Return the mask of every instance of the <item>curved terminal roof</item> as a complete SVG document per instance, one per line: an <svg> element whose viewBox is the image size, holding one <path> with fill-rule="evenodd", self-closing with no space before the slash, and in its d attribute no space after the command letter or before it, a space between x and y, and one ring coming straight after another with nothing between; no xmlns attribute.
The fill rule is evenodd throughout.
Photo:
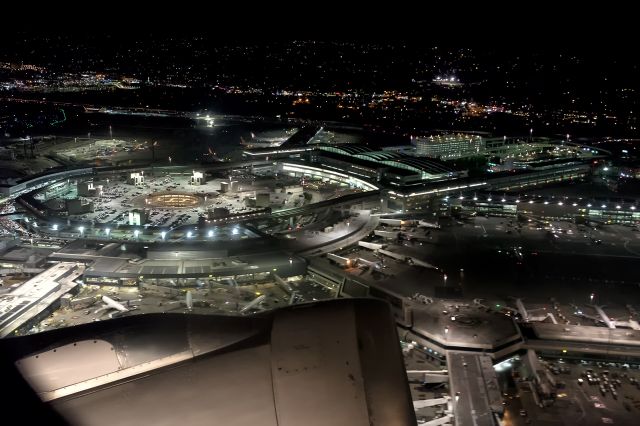
<svg viewBox="0 0 640 426"><path fill-rule="evenodd" d="M375 151L365 145L355 144L344 144L338 146L334 145L328 146L319 146L320 149L345 155L354 155L371 152Z"/></svg>
<svg viewBox="0 0 640 426"><path fill-rule="evenodd" d="M440 175L453 173L454 171L442 162L438 160L421 157L412 156L392 151L376 151L364 145L350 144L344 144L346 145L318 146L319 149L330 152L342 155L372 162L399 169L408 170L418 174L422 174L422 178L427 179L435 175L440 176Z"/></svg>
<svg viewBox="0 0 640 426"><path fill-rule="evenodd" d="M435 160L423 157L418 157L404 156L396 161L400 163L408 166L413 167L419 170L428 172L432 174L447 173L453 172L453 170L440 161L435 161Z"/></svg>

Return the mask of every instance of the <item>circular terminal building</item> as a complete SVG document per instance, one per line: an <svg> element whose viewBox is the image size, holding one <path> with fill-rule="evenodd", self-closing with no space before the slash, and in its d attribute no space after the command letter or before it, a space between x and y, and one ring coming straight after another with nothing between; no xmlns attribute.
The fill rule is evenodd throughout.
<svg viewBox="0 0 640 426"><path fill-rule="evenodd" d="M167 192L163 193L155 193L144 198L144 207L157 208L174 208L179 209L190 208L194 208L202 206L204 201L203 198L196 194L186 193Z"/></svg>

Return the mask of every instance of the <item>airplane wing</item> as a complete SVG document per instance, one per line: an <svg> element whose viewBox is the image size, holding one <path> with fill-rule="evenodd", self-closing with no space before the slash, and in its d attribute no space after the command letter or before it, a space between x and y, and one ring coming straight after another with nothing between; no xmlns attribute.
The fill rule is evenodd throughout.
<svg viewBox="0 0 640 426"><path fill-rule="evenodd" d="M578 312L577 312L573 315L580 317L590 319L598 323L602 323L604 322L601 318L594 316Z"/></svg>
<svg viewBox="0 0 640 426"><path fill-rule="evenodd" d="M20 417L25 424L61 424L41 421L43 412L52 416L55 411L72 424L112 425L117 424L175 424L204 425L215 423L238 426L334 425L416 425L416 419L395 324L387 302L370 299L337 299L284 308L247 317L182 314L150 314L130 316L0 340L1 367L8 368L13 376L1 371L3 377L17 377L18 384L9 383L12 390L4 401L21 408ZM321 383L324 391L319 393L316 383ZM15 366L25 379L18 378ZM43 402L36 401L34 391Z"/></svg>

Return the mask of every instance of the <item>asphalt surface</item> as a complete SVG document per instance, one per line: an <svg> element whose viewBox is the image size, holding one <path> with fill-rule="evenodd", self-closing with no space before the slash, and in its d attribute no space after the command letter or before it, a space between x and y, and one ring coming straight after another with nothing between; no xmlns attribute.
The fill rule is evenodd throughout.
<svg viewBox="0 0 640 426"><path fill-rule="evenodd" d="M438 230L432 230L425 240L390 244L390 250L422 258L441 268L448 277L447 285L452 287L459 286L464 298L499 297L525 297L530 301L548 301L549 297L555 297L558 301L568 303L586 303L592 293L598 294L598 304L625 304L640 299L640 277L636 272L640 264L640 232L635 232L626 227L611 225L595 230L564 222L554 224L555 233L534 223L525 223L519 231L515 219L510 227L509 219L479 217L466 222L452 221ZM423 283L427 296L429 291L435 292L434 287L444 283ZM514 248L518 248L521 258L515 254ZM415 277L414 281L425 281Z"/></svg>
<svg viewBox="0 0 640 426"><path fill-rule="evenodd" d="M477 355L454 352L447 352L447 359L448 369L450 372L450 384L455 416L455 424L458 426L465 426L469 425L478 426L493 426L494 423L484 384L481 366Z"/></svg>

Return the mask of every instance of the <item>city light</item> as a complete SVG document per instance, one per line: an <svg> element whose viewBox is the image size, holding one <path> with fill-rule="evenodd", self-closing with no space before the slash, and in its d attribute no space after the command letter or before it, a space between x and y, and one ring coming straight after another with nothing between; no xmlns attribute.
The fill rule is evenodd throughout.
<svg viewBox="0 0 640 426"><path fill-rule="evenodd" d="M209 238L213 237L214 233L213 234L213 230L209 230L207 235L208 235Z"/></svg>
<svg viewBox="0 0 640 426"><path fill-rule="evenodd" d="M161 235L161 239L164 240L166 235L166 233L167 232L163 231L159 234Z"/></svg>

